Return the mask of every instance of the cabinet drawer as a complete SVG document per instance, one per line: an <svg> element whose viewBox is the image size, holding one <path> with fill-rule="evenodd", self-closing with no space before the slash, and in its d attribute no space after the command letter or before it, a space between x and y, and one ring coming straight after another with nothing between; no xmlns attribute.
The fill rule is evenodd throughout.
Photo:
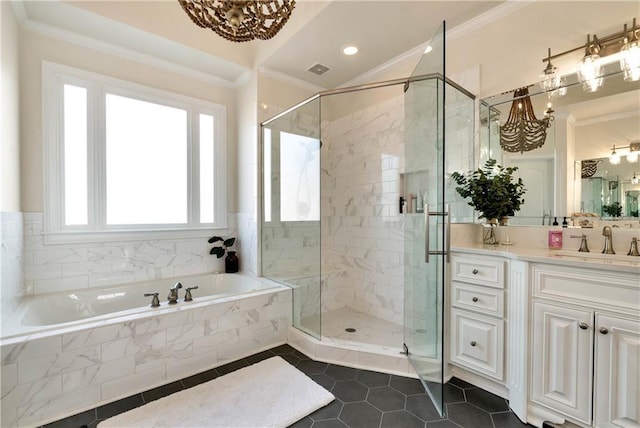
<svg viewBox="0 0 640 428"><path fill-rule="evenodd" d="M453 255L451 262L451 279L454 281L461 281L474 284L500 288L504 288L504 261L501 259L477 256L467 256Z"/></svg>
<svg viewBox="0 0 640 428"><path fill-rule="evenodd" d="M488 376L503 381L503 367L504 341L503 337L504 321L485 317L456 309L452 309L451 318L453 337L451 341L451 362Z"/></svg>
<svg viewBox="0 0 640 428"><path fill-rule="evenodd" d="M491 315L499 317L503 317L504 311L504 291L492 288L480 287L458 282L452 282L452 305L459 308L478 311L487 315Z"/></svg>

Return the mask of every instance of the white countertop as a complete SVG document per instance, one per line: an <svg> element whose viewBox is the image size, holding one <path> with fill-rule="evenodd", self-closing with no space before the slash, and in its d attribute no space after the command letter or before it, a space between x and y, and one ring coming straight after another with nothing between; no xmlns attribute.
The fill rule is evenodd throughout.
<svg viewBox="0 0 640 428"><path fill-rule="evenodd" d="M452 246L451 251L455 252L482 255L488 255L505 257L509 259L576 267L634 273L640 276L640 257L635 257L618 254L613 256L596 253L581 253L577 251L563 250L550 250L546 248L530 248L519 245L504 245L492 246L480 244L472 244L461 246Z"/></svg>

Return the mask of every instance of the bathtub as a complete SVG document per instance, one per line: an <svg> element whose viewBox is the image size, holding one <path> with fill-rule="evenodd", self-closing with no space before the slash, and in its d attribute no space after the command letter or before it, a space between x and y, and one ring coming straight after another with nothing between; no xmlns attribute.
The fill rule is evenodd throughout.
<svg viewBox="0 0 640 428"><path fill-rule="evenodd" d="M292 324L292 292L290 288L269 280L236 274L192 276L136 283L125 285L38 295L25 298L2 326L0 345L2 364L0 368L2 391L0 426L38 426L144 391L178 380L287 342L287 330ZM177 282L181 282L178 304L167 304L168 289ZM161 307L150 307L151 299L143 294L158 291ZM192 290L193 301L184 302L185 288L198 285L198 289Z"/></svg>

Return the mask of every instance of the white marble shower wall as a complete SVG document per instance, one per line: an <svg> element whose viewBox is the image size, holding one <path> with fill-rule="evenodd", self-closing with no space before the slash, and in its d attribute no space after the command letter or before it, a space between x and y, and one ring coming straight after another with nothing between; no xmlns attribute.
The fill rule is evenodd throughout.
<svg viewBox="0 0 640 428"><path fill-rule="evenodd" d="M214 304L164 309L164 314L135 319L129 318L121 323L74 331L4 340L1 346L1 427L38 426L122 398L172 382L284 343L291 323L291 289L283 288L263 294Z"/></svg>
<svg viewBox="0 0 640 428"><path fill-rule="evenodd" d="M224 272L224 258L218 259L209 253L211 246L207 241L208 237L215 235L236 236L238 232L236 215L229 214L228 222L229 228L223 231L209 231L199 238L140 240L134 241L114 241L95 243L81 243L45 245L42 231L43 213L24 213L24 278L26 294L35 294L118 284L215 272Z"/></svg>
<svg viewBox="0 0 640 428"><path fill-rule="evenodd" d="M23 235L24 226L23 221L23 214L20 212L2 212L0 215L0 241L2 249L0 271L1 306L2 322L6 320L17 306L22 298L24 293L23 249L24 240Z"/></svg>
<svg viewBox="0 0 640 428"><path fill-rule="evenodd" d="M323 264L343 273L331 278L322 297L324 311L346 306L382 319L401 324L403 316L403 216L397 211L400 194L404 133L404 99L399 95L323 124L322 133L322 246Z"/></svg>

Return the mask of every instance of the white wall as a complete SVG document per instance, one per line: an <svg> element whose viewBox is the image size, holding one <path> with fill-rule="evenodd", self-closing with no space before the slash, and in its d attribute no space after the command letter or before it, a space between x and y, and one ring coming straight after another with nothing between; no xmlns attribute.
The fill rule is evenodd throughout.
<svg viewBox="0 0 640 428"><path fill-rule="evenodd" d="M2 321L6 320L18 304L24 293L23 256L23 218L20 209L20 157L19 134L19 97L18 86L19 78L18 55L19 48L18 35L18 24L10 2L0 2L1 33L0 54L1 73L0 84L0 240L1 247L0 262L0 292Z"/></svg>
<svg viewBox="0 0 640 428"><path fill-rule="evenodd" d="M1 25L1 48L0 113L1 120L0 129L0 211L20 211L20 166L19 127L19 101L18 84L19 80L18 61L18 35L19 27L10 2L2 1L0 5Z"/></svg>

